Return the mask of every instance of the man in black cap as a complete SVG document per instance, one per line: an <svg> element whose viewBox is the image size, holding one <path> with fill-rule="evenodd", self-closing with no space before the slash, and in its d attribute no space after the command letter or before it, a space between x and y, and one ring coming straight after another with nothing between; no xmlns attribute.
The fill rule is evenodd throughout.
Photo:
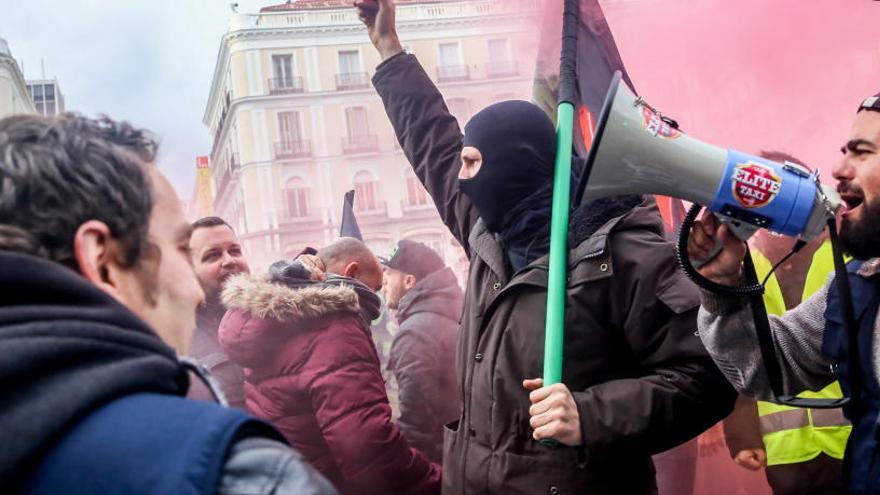
<svg viewBox="0 0 880 495"><path fill-rule="evenodd" d="M857 357L851 361L844 324L844 303L839 299L836 276L831 277L822 289L780 317L770 316L770 326L783 376L784 394L794 395L806 390L818 391L838 378L845 394L853 398L843 409L852 426L844 460L844 477L852 494L880 494L880 444L878 440L878 418L880 414L880 351L878 308L880 304L880 159L880 98L879 94L865 100L860 106L848 140L840 149L844 156L832 173L843 202L839 231L841 245L855 259L847 265L847 278L851 288L858 335ZM705 292L699 320L700 335L710 353L735 387L745 395L764 400L773 400L773 395L759 349L750 308L747 299ZM688 248L689 255L695 259L705 258L719 238L725 249L699 269L702 275L718 283L733 285L741 281L746 246L713 216L708 215L694 226Z"/></svg>
<svg viewBox="0 0 880 495"><path fill-rule="evenodd" d="M383 59L372 78L406 157L436 204L441 217L471 259L457 355L462 407L458 422L445 430L443 480L445 493L504 493L508 495L547 493L657 493L650 455L684 442L724 417L732 408L735 395L695 335L699 292L677 269L672 245L665 240L663 223L654 199L631 196L595 201L573 211L569 229L563 383L543 386L541 376L547 295L548 248L552 174L557 138L553 123L537 106L517 100L490 105L472 118L462 133L440 94L414 56L404 53L395 31L393 0L370 1L356 4L371 39ZM540 444L541 439L555 439L557 447Z"/></svg>
<svg viewBox="0 0 880 495"><path fill-rule="evenodd" d="M424 244L402 239L395 247L390 258L382 260L384 267L383 293L388 307L396 311L399 327L392 343L389 367L399 387L400 416L397 423L411 444L437 463L442 460L443 438L443 425L456 419L460 411L455 370L455 348L463 300L463 295L453 271L447 267L436 252Z"/></svg>

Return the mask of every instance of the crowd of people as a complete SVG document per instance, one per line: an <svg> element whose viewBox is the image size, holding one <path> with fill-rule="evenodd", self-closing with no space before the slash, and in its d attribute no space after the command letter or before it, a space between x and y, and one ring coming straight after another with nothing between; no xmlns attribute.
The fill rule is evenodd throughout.
<svg viewBox="0 0 880 495"><path fill-rule="evenodd" d="M679 270L654 199L636 195L589 201L570 213L563 382L545 385L541 378L556 130L546 113L528 102L506 101L484 108L461 129L429 77L396 36L393 0L355 4L381 59L373 79L401 148L470 262L465 291L439 255L425 244L402 239L388 257L379 257L360 240L346 236L272 265L266 273L252 273L237 233L222 217L187 222L172 187L156 166L157 144L149 132L109 118L12 116L0 122L0 403L0 478L8 493L346 494L653 494L659 489L651 456L681 445L723 420L732 459L747 469L765 469L774 493L880 493L880 347L877 343L880 260L880 97L862 102L833 176L843 200L840 238L852 260L847 267L859 326L858 369L851 369L827 239L818 239L771 275L764 298L783 373L784 393L831 397L851 393L855 379L861 395L841 412L790 408L774 404L747 299L702 291ZM741 284L747 246L713 216L707 214L693 228L688 254L705 259L719 240L725 248L699 268L702 275L722 285ZM782 238L759 233L751 252L763 279L787 249ZM386 309L392 311L398 325L385 360L370 328ZM393 414L386 382L394 379L398 414ZM770 153L773 160L797 161L791 156Z"/></svg>

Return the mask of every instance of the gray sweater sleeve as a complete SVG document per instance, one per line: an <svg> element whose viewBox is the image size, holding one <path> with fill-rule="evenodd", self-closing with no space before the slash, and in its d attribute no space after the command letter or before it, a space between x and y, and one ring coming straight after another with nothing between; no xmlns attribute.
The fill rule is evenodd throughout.
<svg viewBox="0 0 880 495"><path fill-rule="evenodd" d="M704 292L698 319L699 334L706 348L720 369L739 392L745 395L763 400L770 400L773 396L760 352L751 310L746 300ZM779 317L770 315L771 332L783 376L784 393L793 395L805 390L819 390L834 380L830 360L822 354L822 347L825 323L824 315L830 280L822 288L798 306Z"/></svg>
<svg viewBox="0 0 880 495"><path fill-rule="evenodd" d="M326 478L306 462L298 452L281 442L269 438L247 437L236 442L233 446L224 466L217 491L218 495L338 495L335 489Z"/></svg>

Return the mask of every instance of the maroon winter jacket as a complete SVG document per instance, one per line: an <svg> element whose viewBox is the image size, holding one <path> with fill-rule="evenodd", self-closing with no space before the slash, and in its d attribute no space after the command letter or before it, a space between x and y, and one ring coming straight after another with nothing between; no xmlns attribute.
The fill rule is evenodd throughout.
<svg viewBox="0 0 880 495"><path fill-rule="evenodd" d="M368 326L360 315L357 294L351 287L317 284L298 289L270 282L264 277L241 275L228 280L222 297L229 311L221 322L219 333L220 343L233 361L246 368L244 390L249 413L272 423L307 460L332 481L343 494L440 494L440 469L411 447L393 422L376 351L371 339Z"/></svg>

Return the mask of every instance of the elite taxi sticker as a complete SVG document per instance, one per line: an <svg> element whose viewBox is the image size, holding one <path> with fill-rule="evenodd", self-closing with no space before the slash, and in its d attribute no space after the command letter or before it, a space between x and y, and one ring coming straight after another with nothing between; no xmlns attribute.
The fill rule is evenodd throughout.
<svg viewBox="0 0 880 495"><path fill-rule="evenodd" d="M781 180L771 167L755 162L750 161L735 166L731 179L733 196L739 204L746 208L760 208L766 206L776 198L781 186Z"/></svg>
<svg viewBox="0 0 880 495"><path fill-rule="evenodd" d="M644 122L644 126L647 131L654 136L669 140L673 140L681 136L681 132L662 119L657 113L647 106L642 106L642 114Z"/></svg>

